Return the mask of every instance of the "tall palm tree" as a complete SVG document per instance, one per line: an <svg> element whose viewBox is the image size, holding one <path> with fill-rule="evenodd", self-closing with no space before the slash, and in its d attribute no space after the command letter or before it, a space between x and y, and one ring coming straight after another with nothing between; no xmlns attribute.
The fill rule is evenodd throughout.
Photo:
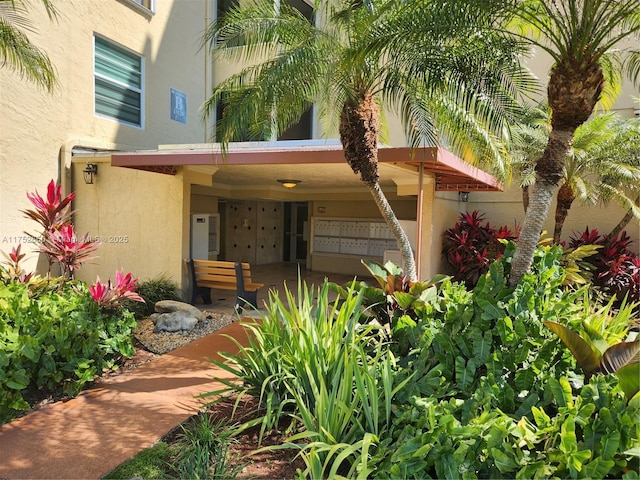
<svg viewBox="0 0 640 480"><path fill-rule="evenodd" d="M622 232L633 218L640 219L640 180L636 178L629 183L629 176L628 169L621 169L620 171L612 170L606 177L606 183L613 194L605 193L605 199L612 197L617 198L618 190L622 187L625 198L624 204L627 210L623 217L608 235L610 238L614 238ZM628 119L612 140L616 146L614 153L620 163L634 167L636 171L640 170L640 119ZM604 147L601 155L605 156L610 152Z"/></svg>
<svg viewBox="0 0 640 480"><path fill-rule="evenodd" d="M33 26L27 17L29 4L28 0L0 0L0 65L12 69L25 78L50 91L52 90L55 84L55 73L54 68L47 54L33 44L29 39L26 32L33 31ZM51 0L40 0L44 7L50 19L56 18L56 11Z"/></svg>
<svg viewBox="0 0 640 480"><path fill-rule="evenodd" d="M617 150L623 147L618 134L627 127L618 117L612 114L606 114L593 117L576 129L574 141L563 170L563 180L557 194L554 236L554 242L559 244L564 223L572 204L577 200L584 204L606 203L612 200L624 206L632 204L640 185L640 170L624 156L619 156Z"/></svg>
<svg viewBox="0 0 640 480"><path fill-rule="evenodd" d="M458 150L481 157L504 160L504 152L496 136L504 126L504 121L515 109L513 100L514 80L507 72L519 69L514 57L502 53L496 41L505 41L489 28L474 0L458 0L459 8L453 8L448 1L399 2L391 0L316 0L314 24L289 5L271 0L254 0L231 11L207 30L205 37L215 57L244 62L249 65L217 86L204 106L205 115L211 115L219 102L224 100L228 105L218 123L217 139L223 146L244 131L259 137L273 137L273 132L281 132L296 122L311 103L315 103L326 134L339 133L346 161L369 189L381 213L393 232L402 254L404 272L412 282L418 278L409 241L379 185L378 159L381 125L381 107L397 109L401 114L412 146L421 143L438 144L441 137ZM410 70L415 63L397 61L407 59L408 43L417 39L425 48L419 51L423 71ZM408 20L421 27L420 35L408 36L403 28ZM465 20L453 25L450 19L456 15ZM484 31L485 41L481 41L474 35ZM506 44L513 49L513 41Z"/></svg>
<svg viewBox="0 0 640 480"><path fill-rule="evenodd" d="M554 243L560 243L564 223L573 204L576 200L586 205L615 201L625 208L634 204L634 200L640 190L640 170L637 159L631 154L632 144L630 134L638 122L636 119L624 120L614 113L594 116L576 129L572 146L567 155L560 187L556 194L555 226L553 236ZM544 151L550 128L548 110L537 109L539 117L531 119L529 124L518 125L512 132L513 140L510 150L515 169L521 173L520 185L525 190L531 183L536 161ZM636 209L631 211L632 215L640 213Z"/></svg>
<svg viewBox="0 0 640 480"><path fill-rule="evenodd" d="M514 287L529 268L554 194L562 179L567 154L571 148L576 129L590 117L597 103L602 100L606 89L616 85L623 73L636 82L640 75L640 52L637 48L640 29L640 2L625 0L520 0L515 3L515 18L523 22L521 36L549 54L554 62L549 77L547 89L547 102L551 110L551 129L546 147L535 166L536 178L512 263L509 284ZM631 48L624 48L626 40L631 40Z"/></svg>
<svg viewBox="0 0 640 480"><path fill-rule="evenodd" d="M547 107L542 105L527 109L519 123L512 128L508 149L510 156L511 169L518 179L522 194L523 207L526 214L529 203L529 192L535 181L535 164L544 151L548 140L549 126L548 120L549 116Z"/></svg>

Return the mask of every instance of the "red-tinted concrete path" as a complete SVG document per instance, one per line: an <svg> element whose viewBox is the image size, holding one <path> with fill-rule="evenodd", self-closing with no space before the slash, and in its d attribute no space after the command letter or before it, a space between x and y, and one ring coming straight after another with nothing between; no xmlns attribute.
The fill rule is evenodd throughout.
<svg viewBox="0 0 640 480"><path fill-rule="evenodd" d="M216 333L200 339L126 373L114 377L66 402L58 402L0 427L0 479L98 479L126 460L158 441L162 436L197 412L202 401L194 398L198 394L218 389L220 385L212 377L229 377L228 373L214 366L208 359L217 357L216 352L237 352L237 347L226 335L230 335L243 343L247 342L245 332L240 323L234 323Z"/></svg>

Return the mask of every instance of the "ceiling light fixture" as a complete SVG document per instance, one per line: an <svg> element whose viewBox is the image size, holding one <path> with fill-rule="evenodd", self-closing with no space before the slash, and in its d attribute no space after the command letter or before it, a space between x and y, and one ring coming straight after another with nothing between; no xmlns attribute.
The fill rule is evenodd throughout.
<svg viewBox="0 0 640 480"><path fill-rule="evenodd" d="M282 184L285 188L293 188L298 184L302 181L301 180L289 179L279 179L278 182Z"/></svg>

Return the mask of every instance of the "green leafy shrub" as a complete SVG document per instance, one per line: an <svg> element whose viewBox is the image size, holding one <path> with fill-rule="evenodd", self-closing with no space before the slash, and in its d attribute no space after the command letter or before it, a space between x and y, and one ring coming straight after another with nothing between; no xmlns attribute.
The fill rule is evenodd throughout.
<svg viewBox="0 0 640 480"><path fill-rule="evenodd" d="M144 299L144 303L131 301L125 301L124 306L135 315L137 319L148 317L155 312L155 303L162 300L170 300L181 301L183 297L178 293L179 289L175 282L164 275L158 275L157 277L141 282L137 286L136 292Z"/></svg>
<svg viewBox="0 0 640 480"><path fill-rule="evenodd" d="M586 289L567 290L562 247L542 247L537 252L532 269L514 290L506 286L514 244L507 244L503 258L494 262L472 291L448 278L442 281L436 294L423 295L428 289L397 288L390 294L391 280L375 292L366 289L368 299L378 298L382 305L367 308L366 313L381 323L392 313L392 341L388 346L398 357L394 386L402 385L393 399L391 425L369 449L368 477L375 478L619 478L637 471L639 451L639 395L627 404L618 380L610 375L594 377L587 383L575 361L543 324L553 321L575 326L585 318L603 319L607 314L594 312ZM627 311L601 325L601 337L618 340L626 335L629 325ZM389 266L384 266L387 272L397 275Z"/></svg>
<svg viewBox="0 0 640 480"><path fill-rule="evenodd" d="M437 298L438 292L436 285L449 277L438 275L428 281L410 282L400 267L388 261L384 266L368 260L362 260L363 264L378 283L379 287L371 286L366 281L352 282L343 286L333 283L329 283L329 289L338 294L338 298L349 298L351 289L362 294L362 303L366 310L365 318L374 318L377 323L390 327L394 333L393 339L397 346L394 352L400 356L405 355L411 346L415 346L417 321L428 311L433 307L433 301Z"/></svg>
<svg viewBox="0 0 640 480"><path fill-rule="evenodd" d="M402 368L395 376L397 382L411 378L397 396L389 436L380 442L388 445L369 464L374 470L373 477L416 478L620 478L625 472L637 469L639 438L638 426L640 397L627 404L616 377L593 377L587 385L574 360L543 325L549 321L572 325L592 312L585 289L570 291L563 288L564 272L560 265L561 247L544 247L537 251L532 269L514 290L507 287L507 277L514 245L508 244L503 258L493 263L472 292L467 292L463 285L444 280L431 309L422 309L412 338L418 339L410 353L398 361ZM624 335L623 322L617 322L615 335Z"/></svg>
<svg viewBox="0 0 640 480"><path fill-rule="evenodd" d="M6 422L22 410L29 408L28 399L36 401L50 395L76 395L84 385L124 356L132 356L134 352L132 328L137 326L133 315L121 306L123 301L144 302L135 292L137 280L117 270L114 283L109 279L105 285L99 279L89 287L84 283L73 280L74 272L90 259L98 244L90 241L88 235L78 239L71 224L71 203L76 196L73 192L63 198L61 186L52 181L48 184L46 198L35 192L26 195L35 208L22 212L44 228L39 236L30 235L39 251L47 255L49 267L45 278L22 269L21 262L25 256L19 246L6 255L6 266L0 266L0 424ZM60 277L51 277L51 268L55 261L59 264L62 272Z"/></svg>
<svg viewBox="0 0 640 480"><path fill-rule="evenodd" d="M50 288L42 287L31 292L29 284L13 281L0 284L0 424L8 421L20 411L30 407L24 397L42 397L48 394L60 394L75 395L88 382L114 364L122 356L130 356L134 353L132 328L137 324L132 314L125 310L104 312L91 297L84 283L73 281L59 283L54 280Z"/></svg>
<svg viewBox="0 0 640 480"><path fill-rule="evenodd" d="M601 338L614 343L628 334L628 309L612 317L590 300L587 287L567 290L562 247L554 246L540 247L536 253L532 269L515 288L509 288L507 280L515 245L507 242L503 257L492 264L471 292L465 285L447 278L432 282L407 283L393 265L370 266L380 288L355 281L351 288L332 286L341 296L328 308L326 284L320 288L316 305L307 289L299 291L298 304L287 291L287 304L272 295L266 317L251 326L249 345L236 356L227 356L226 370L239 376L239 383L228 382L229 388L261 398L269 428L281 426L276 419L293 417L294 433L285 447L298 447L308 469L303 474L315 478L588 478L637 479L640 454L640 393L628 400L616 375L598 375L586 379L572 355L545 325L548 321L572 327L586 325ZM384 335L383 325L390 327L390 338Z"/></svg>

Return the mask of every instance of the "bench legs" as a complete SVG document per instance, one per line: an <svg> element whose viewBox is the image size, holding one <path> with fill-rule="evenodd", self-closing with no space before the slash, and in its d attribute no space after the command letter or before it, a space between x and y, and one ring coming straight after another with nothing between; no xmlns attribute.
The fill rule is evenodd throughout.
<svg viewBox="0 0 640 480"><path fill-rule="evenodd" d="M257 290L252 291L248 291L245 289L243 268L241 262L236 262L234 266L236 273L236 288L237 292L236 307L236 311L243 310L247 304L253 308L257 308Z"/></svg>
<svg viewBox="0 0 640 480"><path fill-rule="evenodd" d="M255 308L257 307L257 290L255 291L245 291L241 294L238 294L236 301L236 305L235 307L236 311L244 310L247 305L250 307Z"/></svg>
<svg viewBox="0 0 640 480"><path fill-rule="evenodd" d="M190 280L191 292L191 299L190 304L195 305L198 298L201 297L205 304L211 304L211 288L197 286L197 284L193 259L188 259L186 263L188 275Z"/></svg>
<svg viewBox="0 0 640 480"><path fill-rule="evenodd" d="M203 287L195 286L192 290L191 305L195 305L198 298L201 297L204 304L212 304L211 295L211 289L207 287Z"/></svg>

